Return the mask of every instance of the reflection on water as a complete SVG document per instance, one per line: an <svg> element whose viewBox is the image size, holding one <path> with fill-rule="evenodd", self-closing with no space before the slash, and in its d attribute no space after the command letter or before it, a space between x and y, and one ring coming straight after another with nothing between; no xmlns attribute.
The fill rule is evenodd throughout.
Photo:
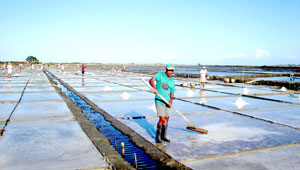
<svg viewBox="0 0 300 170"><path fill-rule="evenodd" d="M193 90L189 89L188 89L187 93L187 97L193 97L195 93L194 92Z"/></svg>
<svg viewBox="0 0 300 170"><path fill-rule="evenodd" d="M206 90L201 89L200 92L200 99L199 103L202 104L206 105L204 104L206 104L205 91Z"/></svg>
<svg viewBox="0 0 300 170"><path fill-rule="evenodd" d="M12 86L10 78L8 81L8 84L7 88L8 92L12 92Z"/></svg>
<svg viewBox="0 0 300 170"><path fill-rule="evenodd" d="M81 84L83 88L85 85L85 80L84 76L82 76L82 79Z"/></svg>

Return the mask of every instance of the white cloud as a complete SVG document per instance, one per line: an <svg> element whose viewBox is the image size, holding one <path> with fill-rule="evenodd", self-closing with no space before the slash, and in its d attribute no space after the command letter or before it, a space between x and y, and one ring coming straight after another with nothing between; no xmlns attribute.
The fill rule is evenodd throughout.
<svg viewBox="0 0 300 170"><path fill-rule="evenodd" d="M270 54L271 53L267 50L258 48L257 49L256 48L254 52L255 54L255 58L264 58L269 56Z"/></svg>
<svg viewBox="0 0 300 170"><path fill-rule="evenodd" d="M284 58L287 58L285 59L293 60L297 60L299 58L296 56L288 56Z"/></svg>

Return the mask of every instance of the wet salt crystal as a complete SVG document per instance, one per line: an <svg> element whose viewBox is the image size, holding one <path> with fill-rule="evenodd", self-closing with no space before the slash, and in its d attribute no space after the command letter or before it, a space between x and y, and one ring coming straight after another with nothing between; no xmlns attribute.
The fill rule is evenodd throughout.
<svg viewBox="0 0 300 170"><path fill-rule="evenodd" d="M241 98L238 98L235 102L236 107L239 109L243 108L244 106L250 104L246 102Z"/></svg>
<svg viewBox="0 0 300 170"><path fill-rule="evenodd" d="M242 94L246 94L245 95L249 93L249 90L247 88L243 88Z"/></svg>
<svg viewBox="0 0 300 170"><path fill-rule="evenodd" d="M209 133L206 135L199 135L199 139L203 141L207 141L215 143L217 143L229 141L237 141L235 140L242 141L259 141L265 138L265 136L270 135L280 135L280 132L268 131L260 127L253 127L249 126L249 127L234 126L233 124L225 123L212 123L212 124L205 126L202 128L209 129Z"/></svg>
<svg viewBox="0 0 300 170"><path fill-rule="evenodd" d="M152 110L156 113L157 112L156 109L155 104L153 104L148 108Z"/></svg>
<svg viewBox="0 0 300 170"><path fill-rule="evenodd" d="M288 90L283 86L280 90L280 91L284 92Z"/></svg>
<svg viewBox="0 0 300 170"><path fill-rule="evenodd" d="M128 100L130 96L129 93L127 93L126 91L122 93L121 96L123 100Z"/></svg>
<svg viewBox="0 0 300 170"><path fill-rule="evenodd" d="M104 91L111 91L111 87L107 86L105 86L104 89Z"/></svg>
<svg viewBox="0 0 300 170"><path fill-rule="evenodd" d="M187 92L187 96L190 97L194 96L194 92L193 91L189 89Z"/></svg>

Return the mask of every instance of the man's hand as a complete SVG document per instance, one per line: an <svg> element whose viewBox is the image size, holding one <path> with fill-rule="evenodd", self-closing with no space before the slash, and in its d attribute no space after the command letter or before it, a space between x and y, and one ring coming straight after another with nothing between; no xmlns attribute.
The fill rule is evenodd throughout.
<svg viewBox="0 0 300 170"><path fill-rule="evenodd" d="M158 94L158 90L157 90L154 82L156 81L154 77L153 77L149 80L149 84L152 86L154 94Z"/></svg>

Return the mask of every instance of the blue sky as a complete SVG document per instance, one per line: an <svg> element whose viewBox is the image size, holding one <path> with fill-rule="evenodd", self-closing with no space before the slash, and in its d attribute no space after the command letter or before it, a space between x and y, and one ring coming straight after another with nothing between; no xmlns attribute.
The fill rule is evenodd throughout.
<svg viewBox="0 0 300 170"><path fill-rule="evenodd" d="M158 63L195 64L258 65L300 64L300 0L158 0L43 0L0 0L0 61L24 61L26 57L32 55L36 57L42 62L90 62L113 63Z"/></svg>

